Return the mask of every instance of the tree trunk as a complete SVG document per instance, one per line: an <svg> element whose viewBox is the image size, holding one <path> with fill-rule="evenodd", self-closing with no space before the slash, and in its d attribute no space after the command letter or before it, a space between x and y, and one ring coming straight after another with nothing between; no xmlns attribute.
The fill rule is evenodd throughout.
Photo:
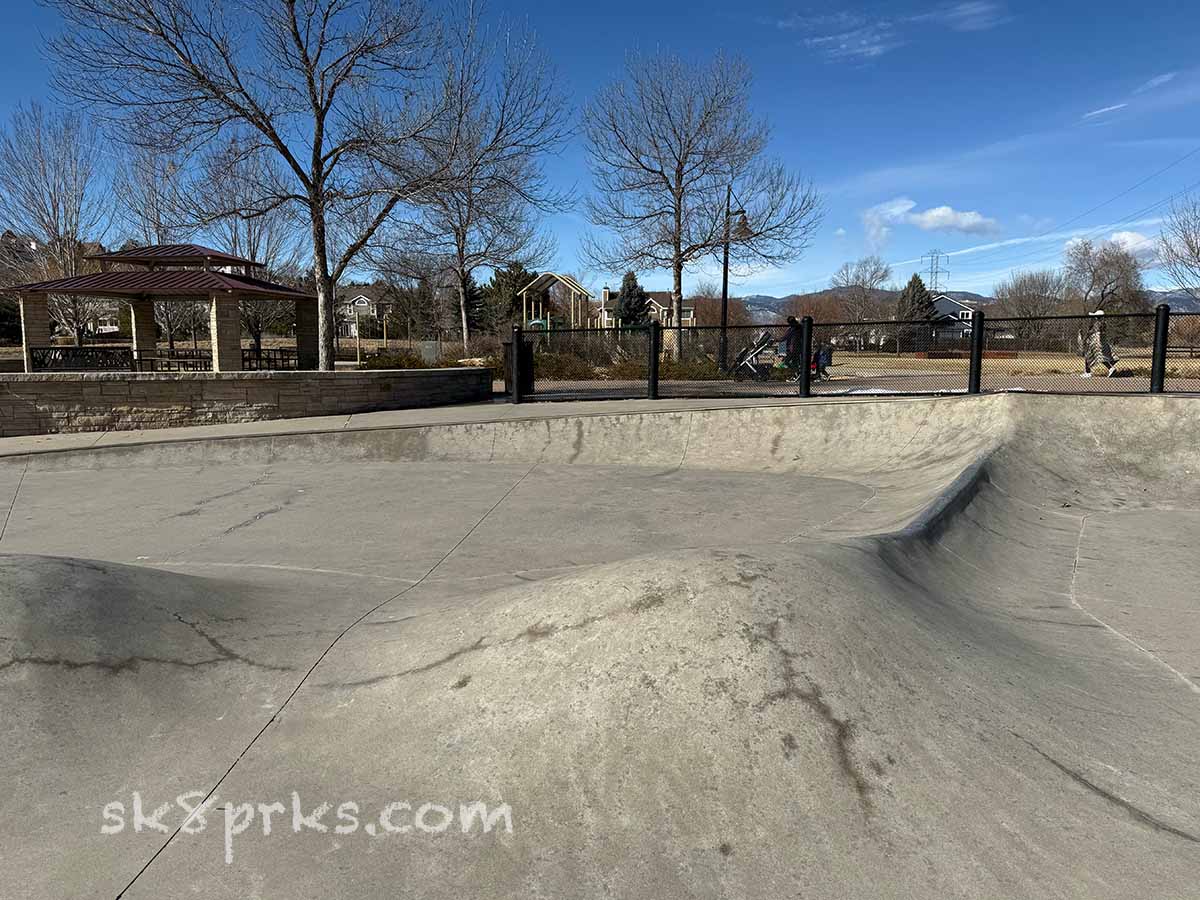
<svg viewBox="0 0 1200 900"><path fill-rule="evenodd" d="M682 263L677 255L673 268L673 292L676 337L672 355L677 360L681 358L683 343L683 307L682 284Z"/></svg>
<svg viewBox="0 0 1200 900"><path fill-rule="evenodd" d="M318 369L324 371L334 371L336 358L335 337L334 306L336 302L335 286L330 273L326 242L326 234L323 210L314 202L310 208L314 258L314 270L318 307L318 338L319 344Z"/></svg>
<svg viewBox="0 0 1200 900"><path fill-rule="evenodd" d="M469 334L466 287L465 280L459 277L458 289L460 304L461 322L463 346L464 357L469 356Z"/></svg>
<svg viewBox="0 0 1200 900"><path fill-rule="evenodd" d="M78 325L73 329L74 335L74 342L76 347L82 347L84 344L84 338L85 330L84 326Z"/></svg>

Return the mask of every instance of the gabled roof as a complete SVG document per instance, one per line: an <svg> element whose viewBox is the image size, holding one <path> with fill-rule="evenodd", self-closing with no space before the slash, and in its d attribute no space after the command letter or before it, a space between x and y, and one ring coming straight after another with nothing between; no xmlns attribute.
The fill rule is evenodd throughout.
<svg viewBox="0 0 1200 900"><path fill-rule="evenodd" d="M592 294L571 276L550 272L540 274L527 285L518 291L518 295L523 295L530 291L540 291L547 288L556 281L564 285L569 289L590 299Z"/></svg>
<svg viewBox="0 0 1200 900"><path fill-rule="evenodd" d="M86 258L103 262L153 266L241 266L262 267L263 264L234 255L200 245L188 243L189 244L172 244L152 245L111 252L88 255Z"/></svg>
<svg viewBox="0 0 1200 900"><path fill-rule="evenodd" d="M182 300L205 299L212 293L233 293L244 299L313 299L310 295L287 286L241 275L201 269L165 269L158 270L108 271L16 286L4 289L11 293L38 293L130 299Z"/></svg>

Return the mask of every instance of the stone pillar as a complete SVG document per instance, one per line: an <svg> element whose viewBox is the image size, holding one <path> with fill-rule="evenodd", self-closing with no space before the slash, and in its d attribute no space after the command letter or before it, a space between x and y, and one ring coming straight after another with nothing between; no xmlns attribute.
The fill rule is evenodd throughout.
<svg viewBox="0 0 1200 900"><path fill-rule="evenodd" d="M319 361L318 305L315 299L295 300L295 330L298 359L297 368L303 370L317 370Z"/></svg>
<svg viewBox="0 0 1200 900"><path fill-rule="evenodd" d="M221 293L210 294L210 339L212 350L212 371L217 372L242 371L240 304L236 295Z"/></svg>
<svg viewBox="0 0 1200 900"><path fill-rule="evenodd" d="M130 300L131 316L132 346L135 359L139 360L155 356L157 348L157 332L154 314L154 301L147 299Z"/></svg>
<svg viewBox="0 0 1200 900"><path fill-rule="evenodd" d="M20 308L22 328L22 342L25 373L33 372L31 347L48 347L51 343L51 333L47 294L21 294L20 299Z"/></svg>

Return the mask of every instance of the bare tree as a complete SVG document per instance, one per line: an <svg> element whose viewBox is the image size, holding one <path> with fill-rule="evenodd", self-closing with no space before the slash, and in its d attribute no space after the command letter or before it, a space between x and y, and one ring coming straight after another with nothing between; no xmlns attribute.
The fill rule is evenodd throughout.
<svg viewBox="0 0 1200 900"><path fill-rule="evenodd" d="M0 135L0 224L24 239L5 246L20 248L20 257L6 261L4 268L24 281L70 277L83 273L90 264L84 260L91 242L102 240L108 223L106 198L98 168L99 149L94 131L76 114L46 112L40 105L33 103L17 108L7 128ZM96 298L50 295L49 312L56 325L73 334L76 345L81 345L86 333L111 304Z"/></svg>
<svg viewBox="0 0 1200 900"><path fill-rule="evenodd" d="M1132 252L1116 243L1107 241L1094 243L1088 239L1070 243L1065 254L1064 281L1067 302L1078 311L1089 314L1101 310L1108 312L1144 312L1148 305L1143 280L1143 264Z"/></svg>
<svg viewBox="0 0 1200 900"><path fill-rule="evenodd" d="M1000 318L1013 318L1022 320L1007 323L1004 327L1019 338L1030 340L1042 337L1053 332L1054 322L1048 322L1043 318L1060 312L1064 304L1065 277L1062 272L1048 269L1013 273L996 287L994 310L988 313Z"/></svg>
<svg viewBox="0 0 1200 900"><path fill-rule="evenodd" d="M189 230L180 203L179 185L182 175L180 164L172 157L141 148L134 148L117 171L114 184L120 226L135 243L142 245L171 243L186 236ZM156 323L167 339L169 348L174 350L176 334L194 328L193 320L197 315L196 304L176 301L159 301L155 303Z"/></svg>
<svg viewBox="0 0 1200 900"><path fill-rule="evenodd" d="M207 154L202 161L199 176L187 192L196 225L217 249L261 263L272 280L298 281L300 252L295 235L295 218L288 207L273 207L257 213L244 212L253 209L262 185L279 183L283 176L277 157L249 141L236 137ZM241 301L240 308L242 328L252 339L256 352L261 352L264 333L290 330L295 321L294 301L260 299Z"/></svg>
<svg viewBox="0 0 1200 900"><path fill-rule="evenodd" d="M861 323L874 317L879 311L880 304L878 294L893 275L890 268L878 255L870 255L852 263L844 263L831 279L830 287L838 292L843 314L849 322Z"/></svg>
<svg viewBox="0 0 1200 900"><path fill-rule="evenodd" d="M269 149L282 163L283 180L263 187L252 206L238 211L245 215L261 214L286 204L295 204L307 220L319 312L320 368L333 369L335 285L396 206L410 197L421 176L393 168L385 175L368 154L386 146L398 148L418 141L440 114L440 105L428 98L424 82L437 55L439 37L425 5L419 0L160 0L133 3L126 0L48 0L66 22L64 32L48 44L56 66L55 86L109 114L133 143L159 150L198 146L231 129L245 128L256 137L251 150Z"/></svg>
<svg viewBox="0 0 1200 900"><path fill-rule="evenodd" d="M382 236L378 253L380 269L395 269L388 256L418 254L446 259L446 268L454 276L464 350L468 353L472 327L484 325L469 307L469 295L475 272L483 267L498 268L517 263L533 269L548 263L556 247L550 236L539 231L536 213L561 210L570 199L548 185L542 162L545 156L560 148L570 134L565 99L555 85L555 74L530 34L511 34L505 27L492 37L481 32L475 8L469 8L451 36L452 53L445 78L446 114L422 147L428 157L421 169L442 174L421 197L419 219ZM407 159L402 159L401 172L412 166ZM381 160L390 166L386 153Z"/></svg>
<svg viewBox="0 0 1200 900"><path fill-rule="evenodd" d="M811 185L764 156L770 135L765 121L754 119L749 111L750 70L744 61L718 54L709 65L691 65L665 52L651 57L629 55L624 78L603 89L584 111L584 125L596 193L586 204L591 223L609 235L586 237L583 249L593 267L610 271L667 269L672 272L675 326L682 329L682 274L701 260L722 251L725 238L727 189L732 185L733 202L745 210L745 225L732 230L731 261L743 275L760 266L781 264L799 258L820 220L819 200Z"/></svg>
<svg viewBox="0 0 1200 900"><path fill-rule="evenodd" d="M1200 299L1200 196L1193 195L1173 205L1162 227L1159 245L1161 261L1174 280L1178 288L1187 292L1194 298Z"/></svg>
<svg viewBox="0 0 1200 900"><path fill-rule="evenodd" d="M995 315L1002 317L1042 317L1054 315L1060 309L1063 302L1064 276L1061 272L1047 269L1013 273L995 288Z"/></svg>

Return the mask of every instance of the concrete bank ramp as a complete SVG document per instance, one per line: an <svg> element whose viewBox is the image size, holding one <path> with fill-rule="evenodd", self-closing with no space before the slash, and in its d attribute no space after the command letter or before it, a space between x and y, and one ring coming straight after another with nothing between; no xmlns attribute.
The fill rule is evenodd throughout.
<svg viewBox="0 0 1200 900"><path fill-rule="evenodd" d="M117 563L9 556L1 569L0 703L21 714L5 740L5 784L19 785L5 805L3 896L178 896L648 897L1191 897L1200 883L1200 689L1200 612L1190 551L1200 534L1200 410L1182 399L1013 397L843 404L461 425L455 429L319 435L225 444L224 479L268 465L271 477L174 521L206 524L189 548L135 563L154 535L89 540ZM433 481L463 526L410 571L402 564L428 551L355 543L367 582L323 556L337 537L307 526L302 501L284 502L313 468L356 472L334 498L369 509L391 490L418 496L417 481ZM53 507L54 479L140 479L178 493L217 464L219 447L185 443L24 460L24 487ZM200 834L99 834L101 806L136 789L160 799L213 785L242 831L226 838L220 809ZM17 499L4 546L36 538L63 555L90 539L52 536ZM436 534L447 512L417 501L389 511ZM270 834L241 805L281 803ZM560 569L523 569L526 551L551 562L558 547ZM292 824L328 802L320 824ZM231 559L251 539L256 560ZM493 492L467 496L477 475ZM354 828L336 813L353 801Z"/></svg>

